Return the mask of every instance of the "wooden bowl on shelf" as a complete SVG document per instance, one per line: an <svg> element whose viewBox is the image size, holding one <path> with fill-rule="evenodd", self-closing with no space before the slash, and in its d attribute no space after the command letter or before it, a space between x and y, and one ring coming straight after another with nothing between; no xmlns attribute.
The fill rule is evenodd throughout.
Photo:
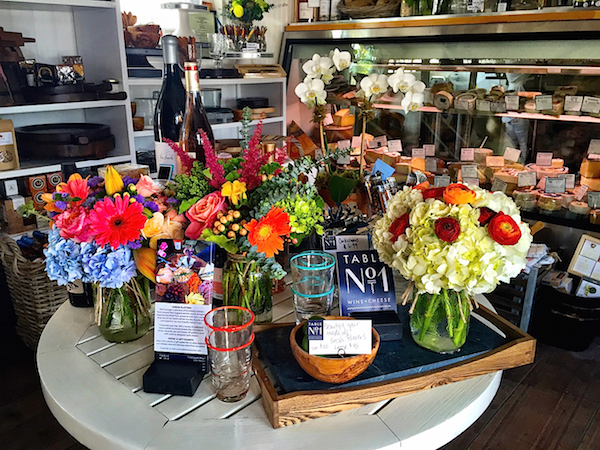
<svg viewBox="0 0 600 450"><path fill-rule="evenodd" d="M372 328L372 350L371 354L358 355L340 358L335 357L331 358L311 355L307 352L298 344L297 337L298 332L306 321L304 321L294 327L290 335L290 344L293 356L304 371L315 379L325 382L338 384L348 382L366 370L373 361L378 351L380 344L380 337L376 330ZM333 320L356 320L349 317L327 316L324 319Z"/></svg>

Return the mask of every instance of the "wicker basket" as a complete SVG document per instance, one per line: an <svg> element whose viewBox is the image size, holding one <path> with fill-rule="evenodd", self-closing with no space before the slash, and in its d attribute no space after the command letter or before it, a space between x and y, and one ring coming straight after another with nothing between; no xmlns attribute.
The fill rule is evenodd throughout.
<svg viewBox="0 0 600 450"><path fill-rule="evenodd" d="M392 0L388 3L377 5L372 5L357 7L348 6L343 2L339 2L338 8L341 13L353 19L376 18L392 17L399 16L399 10L401 2L400 0Z"/></svg>
<svg viewBox="0 0 600 450"><path fill-rule="evenodd" d="M31 262L23 256L21 250L13 239L5 233L0 233L0 258L2 262L11 298L17 319L16 332L28 347L35 349L41 334L45 325L54 313L69 297L65 286L58 286L56 282L49 280L45 271L45 261Z"/></svg>

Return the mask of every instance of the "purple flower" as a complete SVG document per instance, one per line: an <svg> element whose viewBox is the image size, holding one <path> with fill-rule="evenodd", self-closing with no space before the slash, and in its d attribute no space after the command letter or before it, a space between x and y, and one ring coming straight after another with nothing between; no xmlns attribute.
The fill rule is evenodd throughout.
<svg viewBox="0 0 600 450"><path fill-rule="evenodd" d="M149 201L147 201L143 203L144 207L149 209L149 210L153 212L157 212L158 210L158 206L155 202Z"/></svg>
<svg viewBox="0 0 600 450"><path fill-rule="evenodd" d="M167 203L174 206L180 203L178 199L171 197L166 200Z"/></svg>
<svg viewBox="0 0 600 450"><path fill-rule="evenodd" d="M129 241L127 245L130 249L138 249L142 247L141 239L140 239L133 241Z"/></svg>
<svg viewBox="0 0 600 450"><path fill-rule="evenodd" d="M134 186L137 182L137 180L133 178L128 176L124 176L122 179L123 182L125 186L129 186L130 184L134 184Z"/></svg>
<svg viewBox="0 0 600 450"><path fill-rule="evenodd" d="M84 208L88 208L93 206L97 200L93 195L90 195L82 204L82 205Z"/></svg>
<svg viewBox="0 0 600 450"><path fill-rule="evenodd" d="M61 210L65 210L66 209L68 205L67 202L58 200L60 201L56 201L54 204L55 207L61 209Z"/></svg>
<svg viewBox="0 0 600 450"><path fill-rule="evenodd" d="M104 180L103 178L98 176L95 176L88 179L88 186L93 189L95 189L100 184L105 181Z"/></svg>
<svg viewBox="0 0 600 450"><path fill-rule="evenodd" d="M144 204L145 198L141 195L138 194L132 197L133 198L139 203Z"/></svg>

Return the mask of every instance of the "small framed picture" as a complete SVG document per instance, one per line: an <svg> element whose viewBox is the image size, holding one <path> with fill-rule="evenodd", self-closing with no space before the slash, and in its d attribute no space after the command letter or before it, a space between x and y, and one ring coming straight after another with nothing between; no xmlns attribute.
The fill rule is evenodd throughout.
<svg viewBox="0 0 600 450"><path fill-rule="evenodd" d="M173 173L174 169L172 165L160 165L158 171L158 179L161 180L171 180Z"/></svg>
<svg viewBox="0 0 600 450"><path fill-rule="evenodd" d="M568 272L581 277L586 277L595 280L600 281L600 239L589 235L583 234L580 240L569 265Z"/></svg>

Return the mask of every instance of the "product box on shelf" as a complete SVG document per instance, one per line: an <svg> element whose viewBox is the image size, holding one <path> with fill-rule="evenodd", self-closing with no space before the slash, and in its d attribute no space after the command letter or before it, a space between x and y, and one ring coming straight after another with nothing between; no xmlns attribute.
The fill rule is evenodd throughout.
<svg viewBox="0 0 600 450"><path fill-rule="evenodd" d="M18 195L9 197L7 200L0 201L0 214L2 218L2 229L10 234L20 233L36 229L36 224L35 217L30 217L24 220L17 211L20 206L26 204L33 199L30 197L25 197Z"/></svg>
<svg viewBox="0 0 600 450"><path fill-rule="evenodd" d="M0 170L11 170L19 168L19 159L14 128L12 120L0 120Z"/></svg>

